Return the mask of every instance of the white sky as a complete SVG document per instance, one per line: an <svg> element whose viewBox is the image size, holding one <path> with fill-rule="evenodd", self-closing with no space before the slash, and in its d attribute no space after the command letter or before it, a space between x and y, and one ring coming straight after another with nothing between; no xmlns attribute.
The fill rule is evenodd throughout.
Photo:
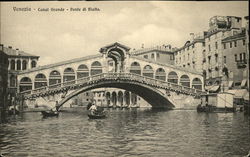
<svg viewBox="0 0 250 157"><path fill-rule="evenodd" d="M208 24L209 18L216 15L227 16L239 16L243 18L248 15L248 1L242 1L238 2L234 1L210 2L188 2L184 1L176 2L171 1L165 2L161 1L127 2L102 1L88 2L58 2L1 2L1 35L0 42L6 46L11 46L32 54L40 56L40 65L48 64L70 59L89 55L98 54L100 48L114 42L119 42L129 47L139 49L144 42L144 47L148 47L165 44L170 44L175 47L179 47L183 45L185 41L189 39L189 33L193 32L197 33L208 29ZM75 7L98 7L102 11L96 12L40 12L36 11L28 12L14 12L12 7L30 7L33 9L41 8L62 7L66 8Z"/></svg>

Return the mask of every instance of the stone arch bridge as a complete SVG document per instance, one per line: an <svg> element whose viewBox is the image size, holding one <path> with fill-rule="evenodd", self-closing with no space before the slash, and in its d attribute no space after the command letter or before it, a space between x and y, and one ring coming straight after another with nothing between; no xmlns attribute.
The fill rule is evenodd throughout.
<svg viewBox="0 0 250 157"><path fill-rule="evenodd" d="M24 99L24 101L27 105L36 103L54 103L57 101L59 106L61 106L73 97L83 92L98 88L120 88L135 93L143 98L155 108L181 108L190 105L196 105L200 102L199 97L204 91L203 83L204 84L202 75L196 72L181 68L168 64L162 64L154 62L134 56L129 53L130 48L119 43L115 43L99 49L101 54L74 59L53 64L42 66L21 72L18 76L18 89L19 93Z"/></svg>

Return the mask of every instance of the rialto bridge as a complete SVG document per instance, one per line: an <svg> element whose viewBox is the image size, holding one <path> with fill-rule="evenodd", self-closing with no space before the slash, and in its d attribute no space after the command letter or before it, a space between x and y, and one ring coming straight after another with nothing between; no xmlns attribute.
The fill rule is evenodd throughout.
<svg viewBox="0 0 250 157"><path fill-rule="evenodd" d="M118 43L114 43L100 49L100 54L70 60L52 64L38 67L21 72L18 76L18 90L23 99L25 104L45 104L58 102L58 106L61 106L73 97L79 94L93 89L102 88L119 88L136 94L141 97L154 107L177 108L190 105L196 105L200 102L199 95L203 93L204 90L203 85L204 84L202 75L196 72L181 68L168 64L162 64L144 59L137 56L132 56L129 52L130 48Z"/></svg>

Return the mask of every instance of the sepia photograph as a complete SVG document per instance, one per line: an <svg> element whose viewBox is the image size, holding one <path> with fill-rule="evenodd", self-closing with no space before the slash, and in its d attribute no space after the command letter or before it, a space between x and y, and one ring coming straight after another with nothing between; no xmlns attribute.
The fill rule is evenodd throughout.
<svg viewBox="0 0 250 157"><path fill-rule="evenodd" d="M0 157L250 157L250 117L249 84L249 1L31 1L13 2L1 1L0 6Z"/></svg>

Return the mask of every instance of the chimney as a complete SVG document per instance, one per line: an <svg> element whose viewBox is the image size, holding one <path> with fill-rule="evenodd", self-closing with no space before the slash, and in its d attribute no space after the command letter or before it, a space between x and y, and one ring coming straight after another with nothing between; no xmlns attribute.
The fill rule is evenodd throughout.
<svg viewBox="0 0 250 157"><path fill-rule="evenodd" d="M191 41L191 43L194 39L194 33L190 33Z"/></svg>
<svg viewBox="0 0 250 157"><path fill-rule="evenodd" d="M9 49L12 49L12 46L8 46Z"/></svg>
<svg viewBox="0 0 250 157"><path fill-rule="evenodd" d="M142 44L141 48L144 48L144 44Z"/></svg>

